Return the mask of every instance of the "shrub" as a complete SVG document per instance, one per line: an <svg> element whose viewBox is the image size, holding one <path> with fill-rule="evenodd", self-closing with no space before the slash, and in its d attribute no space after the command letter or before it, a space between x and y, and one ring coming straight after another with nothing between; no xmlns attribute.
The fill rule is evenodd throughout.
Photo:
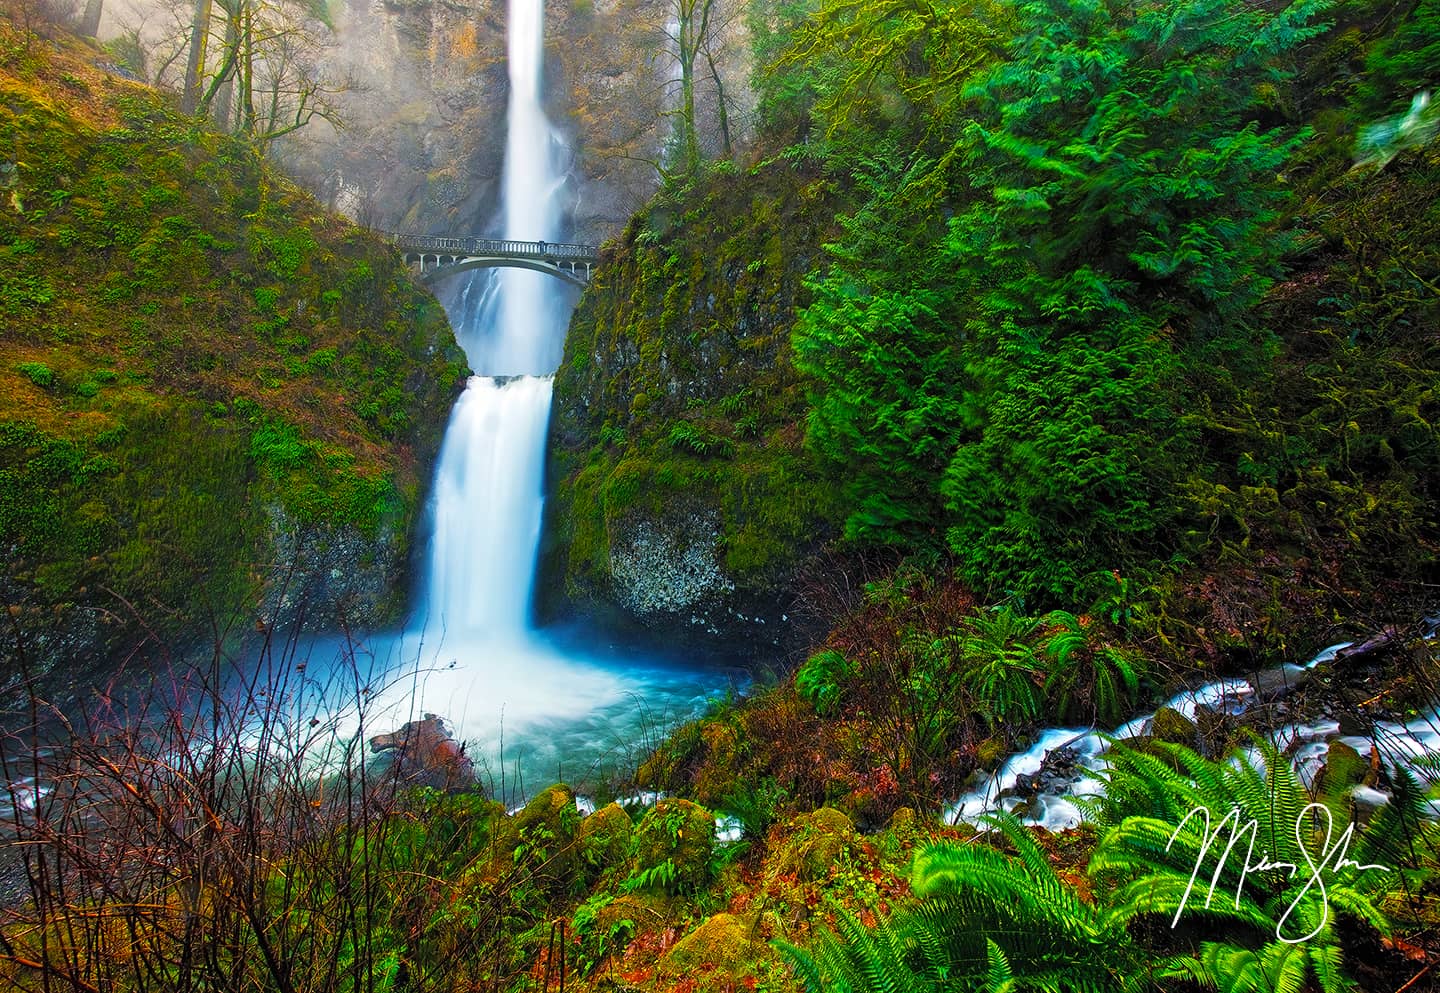
<svg viewBox="0 0 1440 993"><path fill-rule="evenodd" d="M34 385L47 390L54 386L56 378L54 373L46 364L38 362L25 362L16 366L17 371L28 378Z"/></svg>

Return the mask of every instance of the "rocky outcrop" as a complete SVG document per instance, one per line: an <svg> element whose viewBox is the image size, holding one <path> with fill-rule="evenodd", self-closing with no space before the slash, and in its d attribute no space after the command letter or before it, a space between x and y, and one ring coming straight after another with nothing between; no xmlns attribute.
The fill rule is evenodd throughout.
<svg viewBox="0 0 1440 993"><path fill-rule="evenodd" d="M356 529L299 523L277 503L266 507L270 522L269 534L277 563L258 613L258 623L289 630L296 622L311 630L334 630L349 627L371 628L394 620L404 608L404 591L409 587L408 535L386 527L371 537Z"/></svg>
<svg viewBox="0 0 1440 993"><path fill-rule="evenodd" d="M505 0L348 0L336 16L336 31L325 70L329 78L350 81L338 99L343 131L317 122L285 141L281 152L288 167L335 208L374 228L430 233L484 234L498 211L507 102ZM574 152L569 185L575 238L596 243L615 234L652 193L672 118L667 114L669 62L664 31L671 6L663 0L551 0L546 9L546 85L549 114ZM743 17L730 18L716 53L738 139L749 116L748 56ZM700 81L698 114L703 134L715 135L714 87Z"/></svg>
<svg viewBox="0 0 1440 993"><path fill-rule="evenodd" d="M681 202L658 201L637 218L607 256L573 318L556 384L550 446L554 497L548 503L540 589L542 616L574 614L652 636L672 648L772 656L803 643L813 634L798 627L796 603L817 552L835 532L834 495L804 447L805 388L790 360L790 329L805 298L801 279L811 269L833 214L824 198L825 182L782 164L715 176Z"/></svg>

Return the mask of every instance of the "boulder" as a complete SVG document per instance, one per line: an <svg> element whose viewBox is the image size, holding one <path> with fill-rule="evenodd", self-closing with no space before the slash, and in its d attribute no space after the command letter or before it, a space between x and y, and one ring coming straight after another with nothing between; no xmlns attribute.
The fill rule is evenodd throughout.
<svg viewBox="0 0 1440 993"><path fill-rule="evenodd" d="M1261 701L1272 701L1280 699L1305 685L1313 675L1311 670L1291 664L1285 664L1276 668L1263 670L1246 678Z"/></svg>
<svg viewBox="0 0 1440 993"><path fill-rule="evenodd" d="M1150 734L1154 739L1195 749L1199 747L1199 733L1196 724L1171 707L1161 707L1152 717L1150 725Z"/></svg>
<svg viewBox="0 0 1440 993"><path fill-rule="evenodd" d="M856 831L850 819L842 812L832 807L822 807L808 814L798 816L789 825L791 833L771 859L767 875L773 878L792 874L802 882L818 882L827 878L833 865L858 842Z"/></svg>
<svg viewBox="0 0 1440 993"><path fill-rule="evenodd" d="M754 962L761 942L757 941L755 923L748 918L728 913L720 913L712 916L674 945L660 962L660 973L668 978L677 978L707 968L721 968L736 977Z"/></svg>
<svg viewBox="0 0 1440 993"><path fill-rule="evenodd" d="M579 830L579 837L583 860L595 869L602 870L624 863L629 856L634 830L634 826L627 812L617 803L611 803L583 820Z"/></svg>
<svg viewBox="0 0 1440 993"><path fill-rule="evenodd" d="M514 830L525 859L531 863L534 873L548 881L550 890L557 892L564 890L575 880L580 867L577 838L580 822L573 791L565 784L555 784L534 797L514 818Z"/></svg>
<svg viewBox="0 0 1440 993"><path fill-rule="evenodd" d="M1351 793L1355 787L1363 785L1374 786L1370 762L1351 746L1339 740L1332 740L1328 745L1325 761L1317 779L1317 793L1329 799L1335 799Z"/></svg>
<svg viewBox="0 0 1440 993"><path fill-rule="evenodd" d="M655 881L645 888L678 891L693 891L701 889L709 881L714 843L714 816L706 809L685 799L661 799L645 816L635 831L634 849L637 875L656 870L669 861L671 869L667 872L656 873Z"/></svg>
<svg viewBox="0 0 1440 993"><path fill-rule="evenodd" d="M369 741L370 749L376 753L393 751L397 756L392 770L398 778L409 784L431 786L444 789L465 789L474 785L475 777L472 762L466 754L464 744L455 740L441 717L427 713L421 720L408 722L395 732L373 736Z"/></svg>

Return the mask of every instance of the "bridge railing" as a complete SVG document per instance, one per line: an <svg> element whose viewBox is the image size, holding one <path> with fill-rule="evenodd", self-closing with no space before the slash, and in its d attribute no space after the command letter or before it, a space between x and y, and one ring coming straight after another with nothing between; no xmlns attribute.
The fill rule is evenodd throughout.
<svg viewBox="0 0 1440 993"><path fill-rule="evenodd" d="M436 252L482 256L551 259L593 263L599 260L598 247L583 244L536 241L505 240L393 234L385 235L398 249L411 251Z"/></svg>

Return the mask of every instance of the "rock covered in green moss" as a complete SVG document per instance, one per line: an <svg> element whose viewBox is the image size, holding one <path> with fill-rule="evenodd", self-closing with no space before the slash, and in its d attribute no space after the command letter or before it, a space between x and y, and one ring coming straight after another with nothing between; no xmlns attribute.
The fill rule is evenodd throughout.
<svg viewBox="0 0 1440 993"><path fill-rule="evenodd" d="M555 784L537 795L514 817L514 830L517 841L515 860L527 866L527 871L552 892L567 891L579 876L581 865L578 837L581 821L573 791L565 784Z"/></svg>
<svg viewBox="0 0 1440 993"><path fill-rule="evenodd" d="M687 800L667 798L661 800L645 816L636 828L633 846L635 863L632 878L637 888L690 892L702 889L711 877L711 859L715 842L714 817L708 810Z"/></svg>
<svg viewBox="0 0 1440 993"><path fill-rule="evenodd" d="M667 643L758 654L799 640L790 606L799 572L833 530L833 496L804 448L805 387L791 364L789 331L805 293L801 281L816 260L834 213L825 207L826 182L785 165L769 165L744 175L719 171L684 194L663 194L632 222L618 245L610 245L573 318L557 379L550 437L555 497L547 503L547 545L542 551L541 609L551 616L573 610L616 625L665 631Z"/></svg>
<svg viewBox="0 0 1440 993"><path fill-rule="evenodd" d="M1370 763L1353 747L1339 740L1333 740L1328 745L1324 763L1317 780L1317 790L1321 795L1332 798L1339 798L1348 794L1356 787L1362 785L1374 785Z"/></svg>
<svg viewBox="0 0 1440 993"><path fill-rule="evenodd" d="M793 875L802 882L817 882L827 878L832 868L858 841L854 824L842 811L831 807L824 807L797 817L786 827L787 837L769 863L769 873L775 877Z"/></svg>
<svg viewBox="0 0 1440 993"><path fill-rule="evenodd" d="M1199 735L1196 724L1171 707L1160 707L1152 717L1150 735L1157 740L1186 746L1193 749L1198 746Z"/></svg>
<svg viewBox="0 0 1440 993"><path fill-rule="evenodd" d="M758 939L755 922L750 917L728 913L719 913L710 917L674 945L661 960L659 969L663 976L678 977L700 970L718 968L737 976L752 965L763 942Z"/></svg>
<svg viewBox="0 0 1440 993"><path fill-rule="evenodd" d="M622 864L628 859L635 827L628 813L617 803L612 803L596 811L582 821L579 836L583 857L590 866L601 870Z"/></svg>

